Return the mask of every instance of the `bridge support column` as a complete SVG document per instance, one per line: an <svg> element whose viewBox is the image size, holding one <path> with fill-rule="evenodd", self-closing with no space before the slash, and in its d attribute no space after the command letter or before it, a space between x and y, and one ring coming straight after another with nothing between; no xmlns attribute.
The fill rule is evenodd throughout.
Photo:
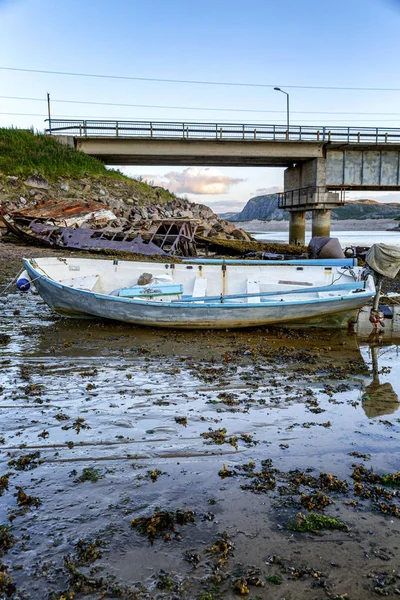
<svg viewBox="0 0 400 600"><path fill-rule="evenodd" d="M330 237L331 214L331 210L324 210L318 209L312 211L312 237L318 236L319 237Z"/></svg>
<svg viewBox="0 0 400 600"><path fill-rule="evenodd" d="M296 245L305 245L306 216L306 211L289 211L289 244Z"/></svg>

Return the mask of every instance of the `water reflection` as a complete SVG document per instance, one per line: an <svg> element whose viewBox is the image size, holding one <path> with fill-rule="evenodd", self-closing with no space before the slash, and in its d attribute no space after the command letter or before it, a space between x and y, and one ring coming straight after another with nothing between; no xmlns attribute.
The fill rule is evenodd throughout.
<svg viewBox="0 0 400 600"><path fill-rule="evenodd" d="M371 340L370 347L373 377L372 382L366 386L364 398L362 402L362 406L368 418L391 414L397 411L399 407L399 398L391 383L388 381L381 383L378 359L379 353L379 349L383 350L378 341ZM383 368L387 370L388 366Z"/></svg>

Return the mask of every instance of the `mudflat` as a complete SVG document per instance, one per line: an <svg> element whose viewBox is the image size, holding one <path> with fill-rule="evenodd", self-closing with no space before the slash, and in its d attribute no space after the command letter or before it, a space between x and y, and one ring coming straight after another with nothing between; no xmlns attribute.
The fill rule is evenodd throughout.
<svg viewBox="0 0 400 600"><path fill-rule="evenodd" d="M398 396L400 390L398 346L381 338L359 339L351 333L264 328L245 331L180 332L140 328L112 322L62 319L50 311L35 293L19 294L11 283L20 268L20 257L51 255L55 251L0 243L0 496L0 597L41 599L102 598L211 600L220 598L361 600L380 596L399 597L400 476L398 463L400 419Z"/></svg>

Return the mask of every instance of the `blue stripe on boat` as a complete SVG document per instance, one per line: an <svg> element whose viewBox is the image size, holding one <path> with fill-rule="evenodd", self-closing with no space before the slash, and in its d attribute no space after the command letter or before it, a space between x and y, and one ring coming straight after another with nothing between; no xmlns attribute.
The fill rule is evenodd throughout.
<svg viewBox="0 0 400 600"><path fill-rule="evenodd" d="M177 295L182 294L183 290L183 286L180 284L170 284L162 285L134 286L126 288L121 288L119 291L119 296L122 297L129 298L141 296L142 297L149 297L165 295Z"/></svg>

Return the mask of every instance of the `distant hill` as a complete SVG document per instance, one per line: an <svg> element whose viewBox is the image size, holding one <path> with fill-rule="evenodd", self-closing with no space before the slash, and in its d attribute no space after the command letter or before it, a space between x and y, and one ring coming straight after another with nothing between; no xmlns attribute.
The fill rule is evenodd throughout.
<svg viewBox="0 0 400 600"><path fill-rule="evenodd" d="M400 203L381 203L373 200L365 199L348 201L343 206L331 211L331 216L333 220L364 219L375 219L394 218L400 216ZM224 217L232 222L259 220L269 221L274 220L280 221L289 219L289 213L278 208L278 194L272 194L270 195L264 195L251 198L241 212L229 217ZM308 215L310 219L311 214Z"/></svg>

